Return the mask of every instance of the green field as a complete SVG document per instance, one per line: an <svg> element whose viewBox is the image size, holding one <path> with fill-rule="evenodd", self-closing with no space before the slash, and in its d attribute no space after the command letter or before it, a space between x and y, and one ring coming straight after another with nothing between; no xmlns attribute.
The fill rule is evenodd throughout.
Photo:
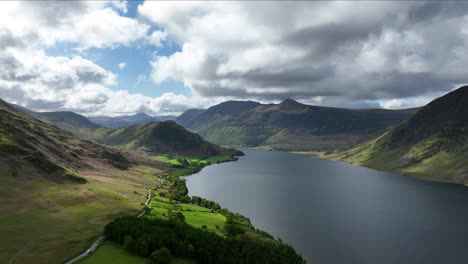
<svg viewBox="0 0 468 264"><path fill-rule="evenodd" d="M79 263L82 264L145 264L146 260L138 256L132 254L127 251L119 246L109 243L105 243L96 250L96 252ZM173 259L172 264L194 264L195 262L189 260L181 259Z"/></svg>
<svg viewBox="0 0 468 264"><path fill-rule="evenodd" d="M200 206L189 204L178 204L169 202L167 198L157 196L152 199L150 203L150 207L152 208L151 212L147 217L153 217L163 219L169 219L168 214L169 216L168 210L172 210L174 212L182 212L185 218L185 222L188 224L198 228L202 228L202 226L206 226L206 230L215 232L220 235L224 236L223 232L224 224L226 221L226 217L218 213L211 212L211 210Z"/></svg>
<svg viewBox="0 0 468 264"><path fill-rule="evenodd" d="M98 250L90 256L79 263L84 264L145 264L145 260L138 256L133 255L126 250L117 246L110 244L106 243L100 246Z"/></svg>
<svg viewBox="0 0 468 264"><path fill-rule="evenodd" d="M169 163L172 165L180 166L184 164L180 163L185 161L187 162L187 166L204 166L217 163L236 160L237 159L232 157L226 156L204 157L193 157L177 156L159 155L154 156L160 161Z"/></svg>

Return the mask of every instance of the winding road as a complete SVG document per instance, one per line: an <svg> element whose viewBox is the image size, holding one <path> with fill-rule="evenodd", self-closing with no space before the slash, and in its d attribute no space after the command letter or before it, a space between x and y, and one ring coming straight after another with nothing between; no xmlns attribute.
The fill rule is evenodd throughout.
<svg viewBox="0 0 468 264"><path fill-rule="evenodd" d="M65 263L66 264L72 264L77 263L83 259L87 257L96 251L97 248L104 242L105 238L105 236L100 236L87 250L77 257ZM149 203L151 200L151 189L152 188L148 189L148 194L147 199L144 204L147 208L150 208ZM164 182L164 180L160 177L162 176L158 176L160 181L160 185L154 189L161 188ZM143 210L137 217L139 218L145 215L146 211L147 210Z"/></svg>
<svg viewBox="0 0 468 264"><path fill-rule="evenodd" d="M66 264L71 264L78 263L78 262L92 254L103 242L105 240L105 236L101 236L90 246L91 247L77 257L65 263Z"/></svg>

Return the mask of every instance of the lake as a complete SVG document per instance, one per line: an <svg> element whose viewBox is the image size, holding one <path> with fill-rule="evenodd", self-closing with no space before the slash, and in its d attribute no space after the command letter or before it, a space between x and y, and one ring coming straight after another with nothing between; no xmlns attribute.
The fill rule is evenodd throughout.
<svg viewBox="0 0 468 264"><path fill-rule="evenodd" d="M464 186L424 181L392 173L381 172L340 162L322 159L305 155L273 151L250 150L245 149L245 156L238 161L208 166L198 173L186 178L189 195L200 196L218 202L221 206L249 217L255 226L266 231L290 244L307 259L308 263L339 264L415 264L468 263L468 188Z"/></svg>

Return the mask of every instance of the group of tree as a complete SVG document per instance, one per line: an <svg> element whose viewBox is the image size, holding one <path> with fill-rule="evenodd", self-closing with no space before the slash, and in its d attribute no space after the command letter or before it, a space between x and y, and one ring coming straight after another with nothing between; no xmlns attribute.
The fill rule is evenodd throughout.
<svg viewBox="0 0 468 264"><path fill-rule="evenodd" d="M171 181L172 183L172 189L170 193L172 197L171 197L173 200L183 202L183 203L190 202L190 197L187 196L188 192L188 190L185 183L185 180L177 177L172 177Z"/></svg>
<svg viewBox="0 0 468 264"><path fill-rule="evenodd" d="M154 256L163 255L187 258L195 260L199 263L211 264L212 263L223 263L227 264L236 263L263 263L280 264L305 263L305 261L301 256L297 254L293 248L279 241L251 238L244 236L229 237L225 238L217 235L213 232L209 232L190 226L183 222L174 220L168 220L128 217L114 220L105 227L105 233L108 239L114 242L122 245L130 251L143 257L152 260ZM161 249L167 247L167 251Z"/></svg>
<svg viewBox="0 0 468 264"><path fill-rule="evenodd" d="M213 201L200 197L196 196L192 196L191 201L191 203L196 205L210 209L214 211L219 211L221 210L221 206L217 203Z"/></svg>

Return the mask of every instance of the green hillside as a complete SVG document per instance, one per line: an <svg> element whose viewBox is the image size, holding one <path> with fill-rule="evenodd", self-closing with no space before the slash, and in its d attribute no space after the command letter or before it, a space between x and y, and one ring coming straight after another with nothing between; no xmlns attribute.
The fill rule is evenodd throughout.
<svg viewBox="0 0 468 264"><path fill-rule="evenodd" d="M239 151L223 148L204 140L196 134L188 131L184 128L171 121L164 121L162 122L157 122L144 125L136 125L124 127L116 129L101 128L93 131L91 136L96 140L106 144L134 150L141 150L157 154L162 153L171 155L194 156L228 156L239 155L243 154Z"/></svg>
<svg viewBox="0 0 468 264"><path fill-rule="evenodd" d="M0 158L1 170L18 177L24 175L39 174L54 180L60 181L65 180L76 180L80 181L79 177L74 177L70 169L76 170L92 168L92 163L97 161L109 164L118 168L125 169L130 166L130 162L122 155L118 152L86 140L79 139L70 133L53 126L51 126L37 119L30 115L18 110L7 103L0 99Z"/></svg>
<svg viewBox="0 0 468 264"><path fill-rule="evenodd" d="M433 101L416 113L412 118L378 137L359 144L346 151L329 154L328 156L357 164L367 166L381 170L395 171L414 176L439 181L462 183L468 183L468 126L468 86L464 86L452 92Z"/></svg>

